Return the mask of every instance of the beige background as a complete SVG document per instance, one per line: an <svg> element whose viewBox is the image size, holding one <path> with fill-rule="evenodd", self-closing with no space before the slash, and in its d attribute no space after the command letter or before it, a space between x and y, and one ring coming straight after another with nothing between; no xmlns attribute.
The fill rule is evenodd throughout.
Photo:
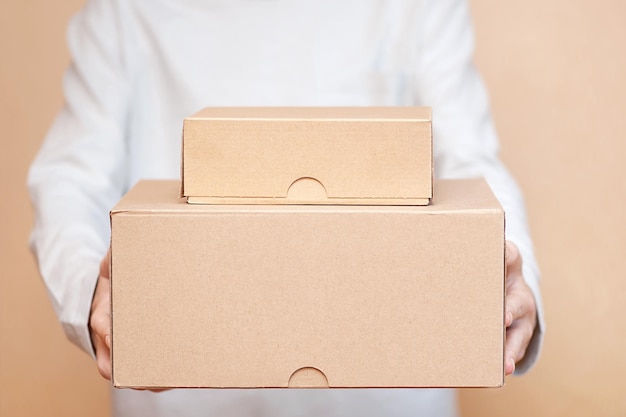
<svg viewBox="0 0 626 417"><path fill-rule="evenodd" d="M578 1L569 0L523 1L472 0L477 32L477 62L489 87L504 158L525 191L538 256L543 272L543 289L549 329L541 362L526 378L509 379L504 390L471 390L462 392L462 405L466 416L626 416L626 387L621 378L626 374L626 316L622 307L626 301L626 276L621 262L626 254L626 185L624 179L626 112L626 2L618 0ZM81 415L108 415L107 384L100 380L89 358L65 341L26 246L32 216L24 184L27 167L61 103L61 78L68 59L64 41L64 26L82 1L4 0L0 1L0 121L3 150L0 154L0 180L2 196L0 208L0 310L0 416Z"/></svg>

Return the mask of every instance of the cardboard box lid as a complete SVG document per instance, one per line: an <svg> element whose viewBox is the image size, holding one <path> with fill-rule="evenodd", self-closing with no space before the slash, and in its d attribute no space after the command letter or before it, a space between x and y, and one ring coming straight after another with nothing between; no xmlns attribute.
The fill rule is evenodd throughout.
<svg viewBox="0 0 626 417"><path fill-rule="evenodd" d="M131 215L149 213L182 213L235 212L285 212L292 211L331 212L335 211L368 212L384 211L388 212L417 211L421 213L444 213L470 211L475 213L502 212L502 208L499 202L483 179L466 179L462 180L436 180L434 186L436 193L429 206L396 206L352 205L345 207L341 207L330 205L243 205L232 204L228 205L202 205L186 204L186 198L179 196L180 182L176 180L143 180L136 184L111 210L112 215L124 213Z"/></svg>
<svg viewBox="0 0 626 417"><path fill-rule="evenodd" d="M436 181L436 196L431 206L348 206L190 205L176 195L177 181L145 181L138 184L112 209L112 264L113 376L114 386L155 387L385 387L500 386L503 382L504 307L504 212L483 180Z"/></svg>
<svg viewBox="0 0 626 417"><path fill-rule="evenodd" d="M432 196L432 142L431 109L426 107L286 107L265 108L252 107L248 108L207 108L185 119L183 126L182 179L181 195L186 196L191 203L238 204L427 204Z"/></svg>

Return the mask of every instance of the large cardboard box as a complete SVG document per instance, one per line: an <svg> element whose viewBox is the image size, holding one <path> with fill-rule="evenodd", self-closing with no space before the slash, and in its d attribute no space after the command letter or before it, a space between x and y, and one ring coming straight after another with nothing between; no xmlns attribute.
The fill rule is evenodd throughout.
<svg viewBox="0 0 626 417"><path fill-rule="evenodd" d="M112 342L113 384L117 387L463 387L499 386L503 383L504 303L504 213L484 180L437 181L435 198L430 206L264 206L190 205L178 197L178 181L145 181L133 188L111 212L112 238Z"/></svg>
<svg viewBox="0 0 626 417"><path fill-rule="evenodd" d="M428 204L432 196L432 154L431 109L424 107L401 107L271 108L207 108L183 121L182 184L181 195L188 197L189 203L238 204L360 204L403 205Z"/></svg>

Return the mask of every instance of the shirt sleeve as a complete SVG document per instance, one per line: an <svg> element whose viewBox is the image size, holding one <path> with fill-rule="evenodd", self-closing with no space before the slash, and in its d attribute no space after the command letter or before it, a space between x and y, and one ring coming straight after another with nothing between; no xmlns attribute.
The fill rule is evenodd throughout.
<svg viewBox="0 0 626 417"><path fill-rule="evenodd" d="M422 15L423 22L419 59L414 81L416 102L433 107L434 164L436 176L444 178L485 177L506 212L506 238L517 245L523 260L523 275L534 295L538 313L538 325L522 361L517 364L516 374L524 373L535 363L541 348L545 323L539 284L539 273L528 228L523 197L518 186L499 158L499 144L490 113L488 96L482 81L473 63L474 42L469 7L465 0L433 0L425 3Z"/></svg>
<svg viewBox="0 0 626 417"><path fill-rule="evenodd" d="M85 351L94 356L88 325L92 299L99 271L99 265L109 246L110 230L108 213L113 204L121 197L124 187L126 165L124 131L128 92L124 74L125 63L121 51L122 31L117 18L116 1L89 1L69 24L67 38L72 63L64 76L64 90L65 102L48 133L29 171L28 186L35 214L35 221L30 240L30 247L34 254L54 308L68 338Z"/></svg>

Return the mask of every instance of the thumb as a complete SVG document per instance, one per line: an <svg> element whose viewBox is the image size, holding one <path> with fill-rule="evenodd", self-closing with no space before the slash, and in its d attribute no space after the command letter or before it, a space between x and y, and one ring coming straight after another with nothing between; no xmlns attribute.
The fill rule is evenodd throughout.
<svg viewBox="0 0 626 417"><path fill-rule="evenodd" d="M99 275L104 278L109 279L110 277L110 264L111 248L107 249L107 253L103 259L100 264L100 268Z"/></svg>
<svg viewBox="0 0 626 417"><path fill-rule="evenodd" d="M521 273L522 267L522 259L520 255L519 250L515 244L510 241L506 241L506 254L505 256L507 269L507 273Z"/></svg>

